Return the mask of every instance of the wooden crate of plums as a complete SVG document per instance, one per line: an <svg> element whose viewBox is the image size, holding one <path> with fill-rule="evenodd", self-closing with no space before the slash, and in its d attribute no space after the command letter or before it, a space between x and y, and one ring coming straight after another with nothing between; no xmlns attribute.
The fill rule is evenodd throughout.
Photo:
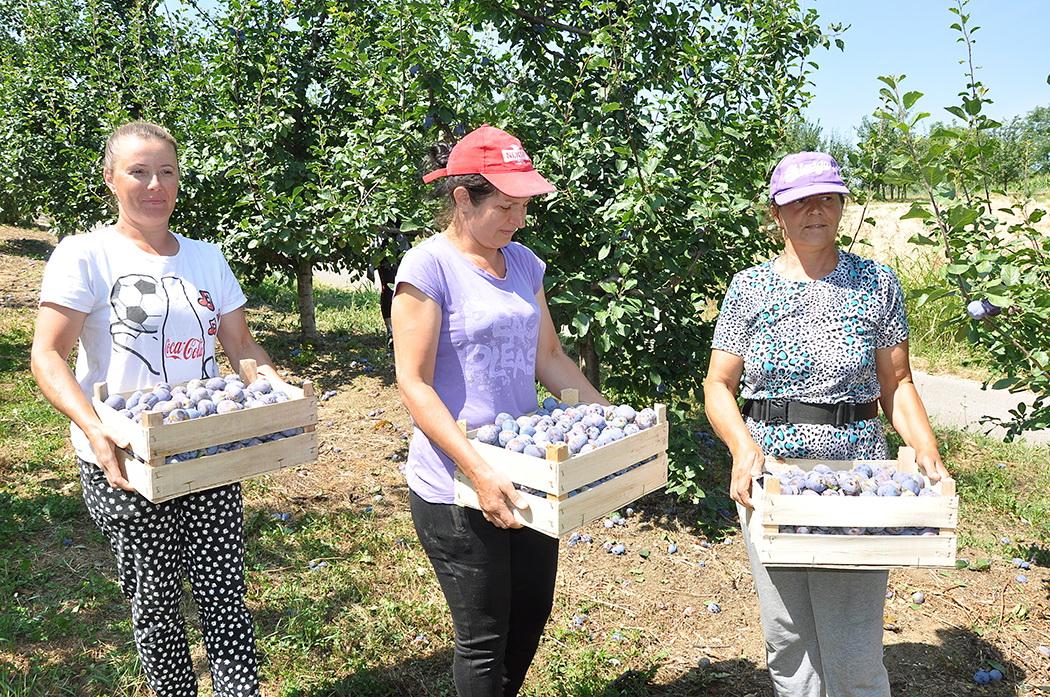
<svg viewBox="0 0 1050 697"><path fill-rule="evenodd" d="M105 383L95 384L93 405L102 422L122 434L128 441L127 449L117 450L131 485L148 500L157 503L195 492L232 483L317 459L317 404L312 384L308 381L300 388L289 385L277 389L264 377L258 375L255 360L242 360L238 375L195 380L173 386L163 382L149 389L112 394Z"/></svg>
<svg viewBox="0 0 1050 697"><path fill-rule="evenodd" d="M918 469L913 448L901 447L897 460L828 461L766 458L763 475L753 478L752 495L754 510L745 512L745 524L751 541L763 565L782 566L869 569L897 567L954 567L956 561L958 504L954 479L945 479L933 484Z"/></svg>
<svg viewBox="0 0 1050 697"><path fill-rule="evenodd" d="M668 472L667 466L668 426L664 404L639 410L626 405L605 407L600 404L578 404L578 391L570 389L563 391L560 401L550 396L535 412L523 415L500 414L494 422L466 432L469 441L489 465L506 474L529 504L526 510L513 510L518 523L553 537L559 537L666 485ZM456 470L455 499L457 504L479 509L478 497L469 478Z"/></svg>

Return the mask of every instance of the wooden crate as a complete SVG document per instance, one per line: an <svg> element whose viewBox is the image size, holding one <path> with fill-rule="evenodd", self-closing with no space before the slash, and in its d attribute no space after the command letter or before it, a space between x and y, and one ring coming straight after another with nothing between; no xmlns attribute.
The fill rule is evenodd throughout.
<svg viewBox="0 0 1050 697"><path fill-rule="evenodd" d="M861 569L883 569L893 567L954 567L956 558L958 505L954 479L945 479L932 486L941 495L934 497L861 497L853 496L817 497L780 494L780 481L776 476L754 477L752 484L753 512L742 508L746 531L761 563L767 566L782 566ZM821 462L835 469L850 469L854 464L865 462L873 467L892 466L903 472L918 473L914 449L902 446L897 460L835 461L766 458L765 471L774 475L793 465L808 471ZM815 527L918 527L937 528L940 534L933 536L893 535L840 535L781 533L779 527L800 525Z"/></svg>
<svg viewBox="0 0 1050 697"><path fill-rule="evenodd" d="M182 422L165 424L160 413L143 413L142 423L136 423L105 404L104 400L110 395L106 383L95 383L92 403L101 421L121 433L129 442L128 448L116 451L125 466L128 481L143 496L156 504L190 493L237 482L284 468L316 460L317 456L317 403L311 381L307 381L301 389L290 385L284 390L289 397L288 401L225 414L218 414ZM302 427L303 434L175 463L164 462L168 456ZM256 362L247 358L241 362L239 374L247 386L257 377ZM135 391L119 393L126 397Z"/></svg>
<svg viewBox="0 0 1050 697"><path fill-rule="evenodd" d="M489 465L506 474L514 483L542 492L544 496L518 491L530 503L526 510L514 510L516 520L523 525L553 537L559 537L636 500L646 494L666 485L668 473L667 461L668 427L665 405L656 404L657 424L650 428L584 454L570 457L565 443L547 445L546 459L539 459L475 440L476 429L466 432L471 444ZM455 479L455 503L480 510L477 495L469 478L457 469ZM572 404L578 403L578 391L566 390L562 395L562 401ZM595 482L614 473L620 473L611 480L591 486Z"/></svg>

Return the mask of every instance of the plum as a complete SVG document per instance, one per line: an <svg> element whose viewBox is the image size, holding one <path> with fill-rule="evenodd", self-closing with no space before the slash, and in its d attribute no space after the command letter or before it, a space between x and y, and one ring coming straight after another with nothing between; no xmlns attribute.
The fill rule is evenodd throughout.
<svg viewBox="0 0 1050 697"><path fill-rule="evenodd" d="M622 418L627 422L632 422L636 419L637 413L633 407L623 404L615 407L614 412L615 417Z"/></svg>
<svg viewBox="0 0 1050 697"><path fill-rule="evenodd" d="M534 444L526 444L523 450L523 454L541 459L545 457L545 453L544 449Z"/></svg>
<svg viewBox="0 0 1050 697"><path fill-rule="evenodd" d="M260 394L267 394L272 392L273 388L270 382L264 377L258 377L247 387L248 391Z"/></svg>
<svg viewBox="0 0 1050 697"><path fill-rule="evenodd" d="M1000 682L1003 678L1003 673L999 670L994 668L989 671L989 677L991 682Z"/></svg>
<svg viewBox="0 0 1050 697"><path fill-rule="evenodd" d="M586 435L575 434L571 436L568 441L568 447L571 454L578 454L581 450L588 442Z"/></svg>
<svg viewBox="0 0 1050 697"><path fill-rule="evenodd" d="M240 386L235 384L228 384L226 389L224 392L226 399L228 399L238 403L242 403L246 400L247 396L244 389Z"/></svg>
<svg viewBox="0 0 1050 697"><path fill-rule="evenodd" d="M916 592L912 594L911 599L914 604L923 604L925 601L925 597L924 593L920 591L916 591Z"/></svg>
<svg viewBox="0 0 1050 697"><path fill-rule="evenodd" d="M517 434L520 430L517 422L513 419L505 419L501 424L501 430L505 431L509 431Z"/></svg>
<svg viewBox="0 0 1050 697"><path fill-rule="evenodd" d="M640 428L637 424L633 423L628 423L623 430L625 437L629 436L634 435L641 432Z"/></svg>
<svg viewBox="0 0 1050 697"><path fill-rule="evenodd" d="M186 409L180 408L175 408L170 412L165 420L168 423L176 423L190 420L190 416Z"/></svg>
<svg viewBox="0 0 1050 697"><path fill-rule="evenodd" d="M197 402L196 409L202 416L208 416L216 413L215 403L210 399L202 399Z"/></svg>
<svg viewBox="0 0 1050 697"><path fill-rule="evenodd" d="M163 402L171 400L171 393L169 389L165 389L161 387L157 387L151 392L156 398L158 402Z"/></svg>
<svg viewBox="0 0 1050 697"><path fill-rule="evenodd" d="M477 430L476 435L477 440L487 444L494 445L499 442L500 431L498 427L493 424L489 424L481 427Z"/></svg>
<svg viewBox="0 0 1050 697"><path fill-rule="evenodd" d="M498 442L501 447L506 447L507 443L511 440L517 437L517 433L512 431L503 430L498 433Z"/></svg>
<svg viewBox="0 0 1050 697"><path fill-rule="evenodd" d="M823 492L827 487L824 481L823 473L815 469L806 475L806 488L809 490L819 494Z"/></svg>
<svg viewBox="0 0 1050 697"><path fill-rule="evenodd" d="M241 410L242 406L237 402L227 399L221 399L216 406L216 414L226 414Z"/></svg>
<svg viewBox="0 0 1050 697"><path fill-rule="evenodd" d="M977 684L981 685L988 684L991 680L989 673L982 669L975 672L973 676L973 681Z"/></svg>
<svg viewBox="0 0 1050 697"><path fill-rule="evenodd" d="M561 442L565 442L565 432L561 429L557 427L551 427L546 433L548 438L550 442L554 443Z"/></svg>
<svg viewBox="0 0 1050 697"><path fill-rule="evenodd" d="M886 483L880 485L876 493L881 497L887 497L900 496L900 488L898 484L888 480Z"/></svg>
<svg viewBox="0 0 1050 697"><path fill-rule="evenodd" d="M143 395L143 391L136 391L128 397L126 401L125 408L131 409L138 405Z"/></svg>
<svg viewBox="0 0 1050 697"><path fill-rule="evenodd" d="M504 447L508 450L519 453L523 452L526 445L525 441L516 436L511 438Z"/></svg>
<svg viewBox="0 0 1050 697"><path fill-rule="evenodd" d="M206 388L213 391L221 391L225 390L226 386L226 382L223 378L219 377L213 377L208 380L205 384Z"/></svg>
<svg viewBox="0 0 1050 697"><path fill-rule="evenodd" d="M606 429L602 434L603 435L608 436L611 442L615 442L624 438L624 433L622 429L614 426Z"/></svg>
<svg viewBox="0 0 1050 697"><path fill-rule="evenodd" d="M967 304L966 309L967 312L972 319L979 320L984 319L988 314L981 300L973 300Z"/></svg>
<svg viewBox="0 0 1050 697"><path fill-rule="evenodd" d="M504 412L500 412L494 419L494 423L498 425L502 425L502 423L508 420L512 420L515 418L508 413Z"/></svg>
<svg viewBox="0 0 1050 697"><path fill-rule="evenodd" d="M542 406L545 410L550 411L558 407L559 400L552 396L547 396L542 402Z"/></svg>
<svg viewBox="0 0 1050 697"><path fill-rule="evenodd" d="M118 394L114 394L108 396L104 402L108 406L116 411L120 411L126 409L126 401L124 397Z"/></svg>

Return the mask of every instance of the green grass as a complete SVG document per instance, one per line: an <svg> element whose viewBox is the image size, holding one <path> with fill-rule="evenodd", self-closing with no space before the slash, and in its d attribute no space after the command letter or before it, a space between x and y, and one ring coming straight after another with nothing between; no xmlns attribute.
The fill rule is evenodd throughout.
<svg viewBox="0 0 1050 697"><path fill-rule="evenodd" d="M898 260L894 269L905 293L907 313L910 328L909 349L915 366L928 372L949 373L980 380L986 380L991 362L987 352L966 339L966 316L962 301L957 294L917 304L920 289L944 284L937 271L933 255L924 259Z"/></svg>

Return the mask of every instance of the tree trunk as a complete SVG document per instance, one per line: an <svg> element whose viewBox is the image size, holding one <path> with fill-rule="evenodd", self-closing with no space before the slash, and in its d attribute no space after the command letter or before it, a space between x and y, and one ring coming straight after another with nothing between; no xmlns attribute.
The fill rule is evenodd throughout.
<svg viewBox="0 0 1050 697"><path fill-rule="evenodd" d="M300 331L303 341L314 343L317 338L314 296L313 291L313 278L312 263L307 260L300 260L296 270L297 292L297 301L300 319Z"/></svg>
<svg viewBox="0 0 1050 697"><path fill-rule="evenodd" d="M593 386L600 389L600 383L599 360L593 344L593 339L589 336L578 343L579 359L580 368L584 375Z"/></svg>

